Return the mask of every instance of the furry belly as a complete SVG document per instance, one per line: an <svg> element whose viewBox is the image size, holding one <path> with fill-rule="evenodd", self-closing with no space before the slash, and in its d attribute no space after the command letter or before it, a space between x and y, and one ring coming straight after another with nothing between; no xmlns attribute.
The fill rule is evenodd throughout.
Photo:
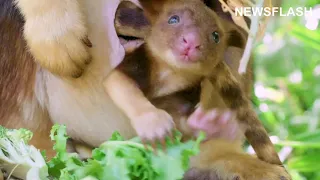
<svg viewBox="0 0 320 180"><path fill-rule="evenodd" d="M47 72L43 72L44 79L41 81L46 84L42 90L47 97L43 99L39 99L40 103L44 103L49 113L50 120L54 123L65 124L68 129L68 135L72 138L76 140L82 141L92 146L97 146L108 139L114 131L118 131L126 138L131 138L136 135L128 119L115 105L105 92L102 84L103 80L109 73L113 69L121 62L125 54L123 47L121 45L114 28L114 19L116 10L119 4L123 0L108 1L110 0L98 0L94 2L81 0L84 6L89 28L89 38L93 45L90 50L93 58L91 63L83 76L78 79L64 79L56 77ZM138 0L130 0L136 3Z"/></svg>
<svg viewBox="0 0 320 180"><path fill-rule="evenodd" d="M53 123L65 124L67 126L68 134L72 138L86 143L92 146L98 146L103 142L109 139L114 131L118 131L126 138L131 138L136 135L131 125L129 120L115 105L103 89L102 82L103 77L95 77L91 75L87 75L86 78L75 81L70 81L62 80L53 76L47 79L46 91L48 96L47 108L51 119Z"/></svg>

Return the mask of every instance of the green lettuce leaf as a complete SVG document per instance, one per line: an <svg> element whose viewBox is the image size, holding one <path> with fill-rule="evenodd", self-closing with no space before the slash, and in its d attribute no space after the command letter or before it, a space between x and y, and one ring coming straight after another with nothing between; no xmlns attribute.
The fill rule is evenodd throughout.
<svg viewBox="0 0 320 180"><path fill-rule="evenodd" d="M118 132L114 132L114 133L109 140L102 144L92 152L92 157L86 161L81 161L76 154L71 154L67 153L66 148L67 139L66 128L64 125L56 125L52 128L51 139L55 141L54 151L55 149L57 151L57 155L47 163L49 168L49 173L52 178L63 180L74 180L95 179L102 180L104 179L113 180L177 180L182 179L184 173L189 167L189 158L199 152L199 144L205 137L202 132L196 141L181 142L181 133L176 132L174 136L174 142L171 142L168 138L166 141L167 145L166 152L162 151L160 145L157 149L157 153L154 153L150 145L145 148L138 137L126 141Z"/></svg>

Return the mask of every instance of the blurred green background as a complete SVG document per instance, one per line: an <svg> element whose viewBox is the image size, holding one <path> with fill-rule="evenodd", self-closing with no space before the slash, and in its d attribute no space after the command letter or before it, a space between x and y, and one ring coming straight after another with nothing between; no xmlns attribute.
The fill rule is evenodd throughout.
<svg viewBox="0 0 320 180"><path fill-rule="evenodd" d="M280 157L284 162L294 180L320 180L320 24L318 25L320 18L320 0L283 0L282 3L283 10L287 10L291 7L314 7L312 16L293 17L275 17L270 21L267 31L263 40L256 44L254 52L255 58L255 85L253 94L255 107L260 117L270 134L271 138L276 145ZM248 151L253 151L249 146Z"/></svg>

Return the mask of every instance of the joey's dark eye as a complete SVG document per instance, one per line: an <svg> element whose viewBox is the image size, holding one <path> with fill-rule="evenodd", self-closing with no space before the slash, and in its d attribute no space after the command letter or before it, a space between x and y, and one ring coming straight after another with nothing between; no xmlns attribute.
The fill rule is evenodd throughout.
<svg viewBox="0 0 320 180"><path fill-rule="evenodd" d="M168 21L168 24L176 24L180 22L180 17L176 15L174 15L170 17Z"/></svg>
<svg viewBox="0 0 320 180"><path fill-rule="evenodd" d="M219 43L220 41L220 37L218 32L216 31L212 33L213 39L215 42L215 43Z"/></svg>

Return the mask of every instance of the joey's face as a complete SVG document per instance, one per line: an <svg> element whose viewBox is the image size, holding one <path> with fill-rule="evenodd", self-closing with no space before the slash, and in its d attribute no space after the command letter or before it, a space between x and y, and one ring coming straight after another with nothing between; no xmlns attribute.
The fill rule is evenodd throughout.
<svg viewBox="0 0 320 180"><path fill-rule="evenodd" d="M169 1L152 24L151 31L147 39L147 45L153 53L159 59L178 69L185 70L189 70L196 73L206 73L210 71L222 57L226 44L226 40L223 27L217 15L200 0L178 0L174 1Z"/></svg>

